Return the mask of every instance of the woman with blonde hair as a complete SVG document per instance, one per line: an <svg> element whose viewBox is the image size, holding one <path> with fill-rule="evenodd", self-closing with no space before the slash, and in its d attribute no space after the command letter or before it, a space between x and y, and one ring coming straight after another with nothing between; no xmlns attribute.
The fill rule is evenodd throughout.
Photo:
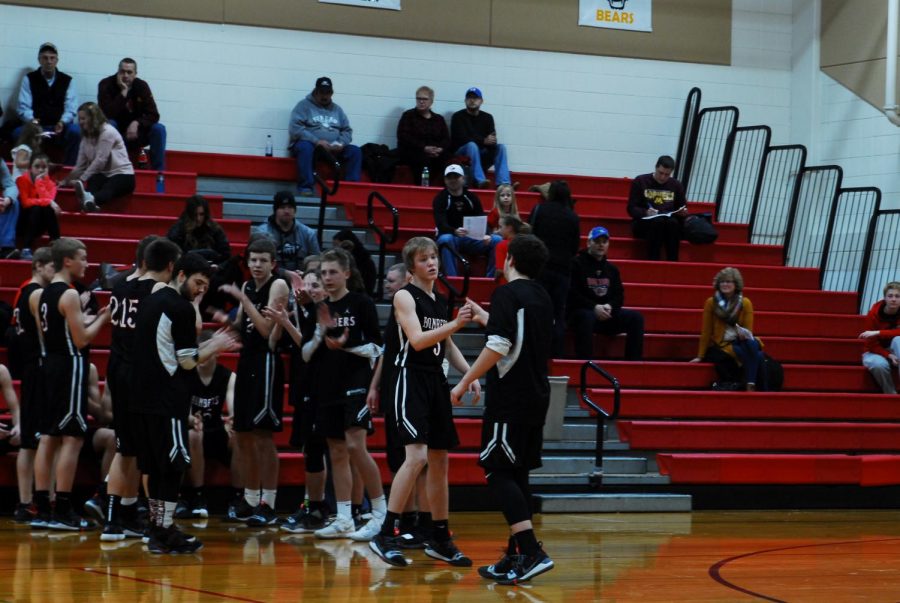
<svg viewBox="0 0 900 603"><path fill-rule="evenodd" d="M501 220L506 217L511 216L521 220L521 217L517 208L515 192L511 184L502 184L496 188L493 206L490 211L487 220L488 227L491 232L499 232L502 225Z"/></svg>
<svg viewBox="0 0 900 603"><path fill-rule="evenodd" d="M754 319L752 302L743 295L744 284L742 276L736 268L728 267L719 271L713 281L714 295L705 301L702 327L697 356L691 362L714 362L720 382L735 381L739 370L741 382L747 391L756 391L756 378L763 359L761 341L753 335Z"/></svg>
<svg viewBox="0 0 900 603"><path fill-rule="evenodd" d="M131 193L135 187L135 179L134 170L128 155L124 141L116 128L109 124L107 119L98 105L93 102L85 102L77 109L78 121L82 136L76 164L69 176L60 183L61 187L73 185L83 211L94 212L107 202Z"/></svg>

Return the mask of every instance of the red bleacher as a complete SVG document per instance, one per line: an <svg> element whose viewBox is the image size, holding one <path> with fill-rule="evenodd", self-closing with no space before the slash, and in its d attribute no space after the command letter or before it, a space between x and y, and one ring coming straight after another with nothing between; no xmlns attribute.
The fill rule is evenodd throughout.
<svg viewBox="0 0 900 603"><path fill-rule="evenodd" d="M682 244L680 263L645 261L643 243L633 239L625 209L629 179L515 173L512 178L520 183L517 202L523 216L540 200L527 187L557 178L567 179L576 199L583 237L597 223L608 227L613 238L610 254L624 276L627 306L641 310L646 320L645 361L622 362L623 337L596 336L596 355L622 384L622 415L616 430L634 452L655 455L661 472L675 484L820 484L879 485L900 483L900 456L893 454L900 429L900 415L891 398L877 393L876 385L860 363L861 348L857 336L862 329L855 294L820 291L818 270L784 267L782 247L749 245L746 225L717 223L720 239L712 246ZM156 193L156 172L138 172L137 192L90 216L66 211L61 218L63 233L85 239L92 264L87 279L95 278L97 262L130 263L136 242L146 233L163 233L181 212L186 197L196 191L196 176L294 181L295 171L293 159L169 151L165 194ZM712 275L727 264L740 268L756 311L756 333L763 339L768 353L785 363L785 392L758 393L709 391L715 376L711 364L688 364L696 351L703 301L712 293ZM329 202L341 208L357 228L366 228L366 200L376 189L400 210L400 237L390 248L397 251L411 235L432 235L431 202L438 189L403 184L343 183ZM451 483L463 485L484 483L473 452L478 442L477 420L459 421L463 450L451 456ZM30 275L27 261L0 261L0 298L10 301L16 287ZM246 243L250 223L242 220L222 220L223 199L209 196L212 215L219 219L236 251ZM287 450L287 432L280 436L282 484L302 484L303 456ZM550 374L569 376L570 387L578 383L581 361L553 360ZM481 277L470 282L470 297L487 304L496 283ZM105 376L108 332L98 340L91 357ZM370 442L386 478L381 436L376 435ZM211 484L228 484L227 470L210 467ZM600 381L591 381L593 397L602 400L612 395ZM0 463L0 483L14 483L8 459ZM74 194L61 190L60 201L64 209L75 210ZM375 220L384 227L391 223L388 213L376 203ZM691 203L691 212L714 211L707 203ZM492 203L493 191L478 191L486 208ZM233 367L237 357L224 354L222 362Z"/></svg>

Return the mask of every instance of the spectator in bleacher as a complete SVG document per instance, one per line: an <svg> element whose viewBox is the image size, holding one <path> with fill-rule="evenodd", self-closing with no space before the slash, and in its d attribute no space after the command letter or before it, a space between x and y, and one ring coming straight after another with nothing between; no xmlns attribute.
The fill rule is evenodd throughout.
<svg viewBox="0 0 900 603"><path fill-rule="evenodd" d="M400 159L409 165L416 185L420 185L423 168L428 167L430 177L435 179L443 170L450 156L450 133L444 118L431 110L434 99L434 90L427 86L421 86L416 91L416 105L402 114L397 128L398 150Z"/></svg>
<svg viewBox="0 0 900 603"><path fill-rule="evenodd" d="M348 181L359 181L361 172L362 156L360 148L352 143L352 129L348 118L340 106L332 102L333 90L332 80L328 77L319 77L312 92L296 104L291 114L289 127L290 149L296 160L298 176L298 191L301 196L314 196L314 178L313 173L315 157L318 151L339 160L345 168L344 178Z"/></svg>
<svg viewBox="0 0 900 603"><path fill-rule="evenodd" d="M197 252L213 265L219 265L230 257L231 251L227 236L222 228L211 215L208 201L202 195L194 195L186 199L185 208L178 220L169 230L166 236L180 247L183 253L191 251Z"/></svg>
<svg viewBox="0 0 900 603"><path fill-rule="evenodd" d="M758 372L763 360L762 343L753 334L754 319L753 306L749 298L743 296L744 283L740 271L735 268L728 267L719 271L714 279L714 295L705 301L702 327L697 356L690 362L713 362L720 382L733 382L738 374L741 383L747 391L755 391Z"/></svg>
<svg viewBox="0 0 900 603"><path fill-rule="evenodd" d="M552 301L554 312L553 345L552 349L555 357L561 357L564 352L565 318L565 308L570 286L571 261L578 252L580 245L580 220L573 210L574 202L568 184L560 179L551 183L547 200L534 207L529 218L533 234L543 242L549 251L549 258L537 280L544 286Z"/></svg>
<svg viewBox="0 0 900 603"><path fill-rule="evenodd" d="M638 176L632 181L627 210L633 221L632 226L634 235L647 241L647 258L655 261L661 259L661 248L665 247L668 261L677 261L681 237L683 220L687 213L685 192L682 184L671 176L675 166L674 158L665 155L658 158L654 172Z"/></svg>
<svg viewBox="0 0 900 603"><path fill-rule="evenodd" d="M151 89L145 81L137 77L137 64L133 58L123 58L119 63L117 73L100 80L98 87L98 103L111 125L117 129L129 148L150 146L150 166L153 170L163 171L165 167L166 129L159 121L160 117Z"/></svg>
<svg viewBox="0 0 900 603"><path fill-rule="evenodd" d="M482 165L493 165L495 182L497 186L511 183L507 159L506 146L498 143L497 134L492 115L481 110L483 95L479 88L472 87L467 90L465 97L466 108L453 114L451 121L451 149L455 149L455 154L468 156L473 173L473 177L478 188L488 188L490 185Z"/></svg>
<svg viewBox="0 0 900 603"><path fill-rule="evenodd" d="M488 215L488 227L491 232L499 232L501 227L501 219L508 216L512 216L521 220L516 201L515 191L511 184L504 184L497 187L494 198L493 206Z"/></svg>
<svg viewBox="0 0 900 603"><path fill-rule="evenodd" d="M407 270L405 263L397 263L389 268L384 278L383 297L385 301L391 301L395 293L406 285L409 281L411 277Z"/></svg>
<svg viewBox="0 0 900 603"><path fill-rule="evenodd" d="M571 286L569 290L567 312L574 339L576 358L588 360L594 358L593 335L597 333L608 335L626 334L624 359L638 361L643 357L644 317L639 312L624 308L624 288L618 268L608 260L610 237L607 229L602 226L596 226L589 232L587 248L579 252L571 263Z"/></svg>
<svg viewBox="0 0 900 603"><path fill-rule="evenodd" d="M860 334L859 338L864 340L865 351L862 357L863 364L869 371L883 392L889 394L897 394L892 374L893 370L900 366L900 282L892 281L883 288L884 299L877 302L872 306L865 318L867 329Z"/></svg>
<svg viewBox="0 0 900 603"><path fill-rule="evenodd" d="M82 134L77 163L68 176L60 183L60 187L73 186L82 211L93 212L98 211L102 205L133 192L135 188L135 179L134 170L127 153L123 139L116 129L109 123L99 106L93 102L85 102L78 109L78 120Z"/></svg>
<svg viewBox="0 0 900 603"><path fill-rule="evenodd" d="M40 68L26 74L21 83L18 98L18 115L22 122L30 122L42 127L43 131L51 133L47 140L54 145L64 147L64 165L75 165L77 157L81 135L76 116L78 102L76 90L72 77L58 70L58 54L56 46L48 41L40 46L38 56ZM11 132L14 139L19 138L21 126Z"/></svg>
<svg viewBox="0 0 900 603"><path fill-rule="evenodd" d="M49 160L47 156L41 153L36 153L31 156L29 173L22 174L16 181L21 206L17 229L22 241L21 259L32 260L31 249L36 238L46 232L51 242L61 237L58 219L60 208L56 201L57 187L54 181L48 177Z"/></svg>
<svg viewBox="0 0 900 603"><path fill-rule="evenodd" d="M486 277L493 278L495 273L495 256L494 249L501 239L499 235L483 233L469 233L463 226L464 216L484 216L484 210L479 198L465 186L465 179L462 167L456 163L445 168L444 175L445 187L433 199L433 214L438 234L437 241L439 246L444 245L462 254L486 255L487 259ZM447 276L457 276L456 258L450 250L441 248L441 266Z"/></svg>
<svg viewBox="0 0 900 603"><path fill-rule="evenodd" d="M29 122L23 125L18 139L15 146L10 153L13 163L12 177L16 181L21 174L29 172L31 155L36 152L40 152L44 136L42 128L38 125Z"/></svg>
<svg viewBox="0 0 900 603"><path fill-rule="evenodd" d="M333 239L333 246L342 248L350 253L361 276L365 293L371 296L374 292L377 279L377 273L375 264L370 253L365 247L363 242L349 229L344 229L336 233Z"/></svg>
<svg viewBox="0 0 900 603"><path fill-rule="evenodd" d="M495 266L504 266L508 253L509 242L515 237L521 234L532 234L531 225L524 222L516 216L511 214L500 217L500 227L497 233L503 239L495 246ZM505 284L508 282L505 277L504 271L501 269L496 271L495 279L498 284Z"/></svg>
<svg viewBox="0 0 900 603"><path fill-rule="evenodd" d="M304 258L308 255L319 255L321 251L315 231L304 224L296 217L296 199L290 191L279 191L274 195L273 206L273 213L269 217L266 222L257 227L256 232L264 234L275 242L276 250L276 256L277 266L282 269L296 271L300 269Z"/></svg>
<svg viewBox="0 0 900 603"><path fill-rule="evenodd" d="M0 210L0 259L16 259L20 256L16 245L16 229L19 213L18 188L9 171L5 161L0 161Z"/></svg>

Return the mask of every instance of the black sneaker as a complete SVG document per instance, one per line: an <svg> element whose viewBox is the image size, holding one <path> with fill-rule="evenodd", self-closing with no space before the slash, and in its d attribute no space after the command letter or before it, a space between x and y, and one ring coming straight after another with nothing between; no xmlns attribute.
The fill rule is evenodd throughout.
<svg viewBox="0 0 900 603"><path fill-rule="evenodd" d="M226 516L225 521L230 522L246 522L253 514L254 508L249 505L244 497L241 497L239 501L229 506Z"/></svg>
<svg viewBox="0 0 900 603"><path fill-rule="evenodd" d="M425 545L425 554L433 558L444 561L451 565L459 567L470 567L472 564L472 560L459 551L452 539L445 541L432 540L427 541Z"/></svg>
<svg viewBox="0 0 900 603"><path fill-rule="evenodd" d="M97 524L90 520L80 516L71 509L67 514L53 513L50 522L45 526L52 530L71 531L82 531L97 529Z"/></svg>
<svg viewBox="0 0 900 603"><path fill-rule="evenodd" d="M310 511L304 506L296 513L286 518L280 527L281 529L291 533L312 533L324 527L327 522L327 518L323 512L318 508L314 510Z"/></svg>
<svg viewBox="0 0 900 603"><path fill-rule="evenodd" d="M510 570L512 570L516 563L521 563L521 555L511 555L505 554L500 560L491 565L478 567L477 571L480 576L486 579L493 580L498 580L505 579Z"/></svg>
<svg viewBox="0 0 900 603"><path fill-rule="evenodd" d="M258 527L276 525L278 524L279 519L275 511L265 502L261 502L253 511L251 516L247 518L246 522L248 526Z"/></svg>
<svg viewBox="0 0 900 603"><path fill-rule="evenodd" d="M414 528L408 532L402 533L397 537L399 546L404 549L424 549L426 544L426 538L418 528Z"/></svg>
<svg viewBox="0 0 900 603"><path fill-rule="evenodd" d="M150 552L156 554L191 554L201 549L203 545L199 540L182 532L173 525L167 528L162 528L156 527L151 530L147 545Z"/></svg>
<svg viewBox="0 0 900 603"><path fill-rule="evenodd" d="M86 514L99 522L103 522L105 518L106 506L106 502L105 497L102 497L99 493L95 493L93 497L89 499L84 503L83 508Z"/></svg>
<svg viewBox="0 0 900 603"><path fill-rule="evenodd" d="M179 498L176 504L176 508L175 510L174 517L178 519L189 519L193 517L188 502L184 499Z"/></svg>
<svg viewBox="0 0 900 603"><path fill-rule="evenodd" d="M36 511L34 518L30 521L30 525L32 529L47 529L51 521L51 513L43 513Z"/></svg>
<svg viewBox="0 0 900 603"><path fill-rule="evenodd" d="M397 567L406 567L409 563L403 554L398 544L396 537L386 536L379 533L369 543L369 548L379 556L382 560L391 565Z"/></svg>
<svg viewBox="0 0 900 603"><path fill-rule="evenodd" d="M190 503L190 508L191 518L208 518L209 516L208 507L205 498L202 496L195 496Z"/></svg>
<svg viewBox="0 0 900 603"><path fill-rule="evenodd" d="M37 514L35 509L31 503L18 503L16 506L14 516L14 522L17 524L30 524L35 518Z"/></svg>
<svg viewBox="0 0 900 603"><path fill-rule="evenodd" d="M540 548L538 552L535 556L529 556L521 555L520 558L507 573L505 577L496 580L497 583L503 585L512 585L527 581L537 576L550 570L554 567L554 563L550 557Z"/></svg>
<svg viewBox="0 0 900 603"><path fill-rule="evenodd" d="M126 537L123 527L117 523L107 523L104 527L100 537L101 542L114 542L124 540Z"/></svg>

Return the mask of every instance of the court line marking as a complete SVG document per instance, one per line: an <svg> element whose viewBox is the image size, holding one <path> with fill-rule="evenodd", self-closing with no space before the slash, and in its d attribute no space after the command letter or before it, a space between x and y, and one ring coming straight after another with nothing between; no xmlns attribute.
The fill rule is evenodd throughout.
<svg viewBox="0 0 900 603"><path fill-rule="evenodd" d="M721 576L721 569L729 563L741 559L769 553L808 548L852 544L885 542L898 541L900 538L887 538L885 539L840 541L836 542L821 543L766 549L738 555L721 560L709 567L708 573L713 580L726 587L736 591L768 601L775 603L788 603L784 600L775 598L742 587L729 581Z"/></svg>
<svg viewBox="0 0 900 603"><path fill-rule="evenodd" d="M90 568L74 568L86 573L109 576L141 583L177 589L195 593L219 597L225 599L250 603L265 603L264 601L236 596L222 593L173 584L155 580L126 576L106 570L101 570Z"/></svg>

